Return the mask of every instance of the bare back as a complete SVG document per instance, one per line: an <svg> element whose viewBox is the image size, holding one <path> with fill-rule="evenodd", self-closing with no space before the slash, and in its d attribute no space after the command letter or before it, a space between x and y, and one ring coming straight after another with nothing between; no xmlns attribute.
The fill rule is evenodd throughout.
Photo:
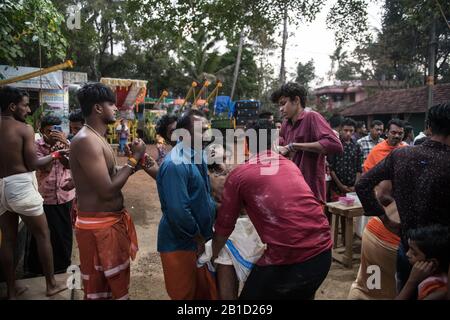
<svg viewBox="0 0 450 320"><path fill-rule="evenodd" d="M32 134L32 129L29 125L13 119L8 118L6 119L2 118L0 124L0 178L31 171L26 166L24 158L24 148L26 140L33 139L34 143L34 137Z"/></svg>
<svg viewBox="0 0 450 320"><path fill-rule="evenodd" d="M104 187L111 184L111 180L115 176L116 172L114 155L105 143L103 143L100 137L85 127L74 137L71 143L70 150L70 166L77 193L78 209L85 212L105 212L118 211L123 208L123 194L119 191L113 192Z"/></svg>

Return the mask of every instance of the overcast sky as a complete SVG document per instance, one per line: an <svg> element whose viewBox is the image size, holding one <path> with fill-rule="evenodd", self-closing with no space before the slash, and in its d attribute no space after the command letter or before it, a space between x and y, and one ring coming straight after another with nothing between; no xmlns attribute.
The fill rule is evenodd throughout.
<svg viewBox="0 0 450 320"><path fill-rule="evenodd" d="M288 29L290 37L288 43L286 55L287 79L291 81L290 73L296 73L296 67L299 61L305 63L314 58L314 60L317 78L323 78L323 82L314 83L312 86L329 84L326 73L331 69L331 60L329 57L335 50L334 32L326 28L326 17L330 8L335 2L335 0L329 0L315 21L307 25L297 27L291 24ZM369 5L369 25L372 30L375 28L381 29L381 20L382 10L381 3L375 4L371 1ZM281 49L278 49L275 54L271 59L273 65L275 69L275 75L277 78L279 74ZM354 44L349 44L346 50L350 51L354 48Z"/></svg>
<svg viewBox="0 0 450 320"><path fill-rule="evenodd" d="M301 26L289 25L288 30L289 34L286 55L287 80L291 80L295 79L296 69L298 62L306 63L313 58L317 79L311 84L312 88L333 83L328 79L327 74L331 68L331 60L329 56L333 54L335 48L334 31L326 29L326 18L330 9L337 0L328 0L326 4L314 22ZM382 6L383 1L369 1L368 16L370 30L375 34L375 29L381 29ZM279 48L275 50L274 55L268 59L274 69L274 76L278 78L280 69L281 41L282 26L280 26ZM226 49L225 42L220 42L216 47L222 54ZM123 47L119 42L115 46L115 54L123 53ZM355 46L355 43L350 43L343 49L350 53Z"/></svg>

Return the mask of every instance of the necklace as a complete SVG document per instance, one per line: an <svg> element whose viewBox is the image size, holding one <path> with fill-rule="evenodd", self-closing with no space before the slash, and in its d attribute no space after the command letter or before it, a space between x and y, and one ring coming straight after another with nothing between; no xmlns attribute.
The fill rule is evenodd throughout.
<svg viewBox="0 0 450 320"><path fill-rule="evenodd" d="M84 126L94 133L97 137L107 148L110 152L113 160L114 162L114 167L118 166L117 165L117 162L115 156L114 157L114 152L112 148L109 143L108 144L104 137L99 134L96 130L89 125L88 124L84 124Z"/></svg>

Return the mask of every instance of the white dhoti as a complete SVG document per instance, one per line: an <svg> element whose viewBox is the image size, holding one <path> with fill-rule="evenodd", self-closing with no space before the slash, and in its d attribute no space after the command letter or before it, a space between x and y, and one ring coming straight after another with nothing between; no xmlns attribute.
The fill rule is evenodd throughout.
<svg viewBox="0 0 450 320"><path fill-rule="evenodd" d="M34 172L27 172L20 174L12 175L4 178L0 178L0 215L1 215L8 211L17 213L17 214L25 216L38 216L44 213L43 206L43 199L38 190L38 183Z"/></svg>
<svg viewBox="0 0 450 320"><path fill-rule="evenodd" d="M226 244L219 254L217 258L214 262L218 264L227 265L233 265L235 269L239 281L245 282L255 262L261 257L265 250L265 245L263 244L252 223L248 217L242 217L237 220L235 227ZM205 251L199 259L198 264L200 265L209 261L212 255L211 241L208 241L205 245Z"/></svg>

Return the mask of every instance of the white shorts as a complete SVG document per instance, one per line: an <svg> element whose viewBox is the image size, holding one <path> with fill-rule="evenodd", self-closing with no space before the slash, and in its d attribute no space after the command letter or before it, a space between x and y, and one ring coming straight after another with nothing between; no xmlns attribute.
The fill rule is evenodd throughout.
<svg viewBox="0 0 450 320"><path fill-rule="evenodd" d="M17 213L17 214L25 216L38 216L44 213L43 206L43 199L38 191L38 183L34 172L28 172L26 173L12 175L4 178L0 178L0 215L1 215L8 211Z"/></svg>

